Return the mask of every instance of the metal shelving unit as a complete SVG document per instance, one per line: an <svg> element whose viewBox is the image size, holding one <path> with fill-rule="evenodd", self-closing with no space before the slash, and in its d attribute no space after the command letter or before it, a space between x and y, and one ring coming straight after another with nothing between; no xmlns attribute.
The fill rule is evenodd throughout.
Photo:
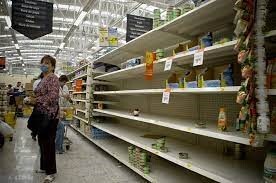
<svg viewBox="0 0 276 183"><path fill-rule="evenodd" d="M229 127L226 132L219 131L217 127L217 121L219 108L224 105L227 109L227 118L230 126L234 124L240 107L236 104L236 96L241 86L202 88L170 89L171 98L169 104L162 104L161 96L165 90L163 85L170 72L181 70L181 66L191 66L196 51L181 52L172 57L160 59L153 64L153 77L152 81L143 80L145 64L93 77L92 80L107 81L114 84L118 90L106 91L93 91L91 100L93 104L101 103L106 105L104 109L92 109L92 116L103 115L107 116L103 121L97 122L91 119L91 126L95 127L114 136L119 139L104 139L101 144L96 140L86 136L92 142L104 149L110 154L143 177L151 182L163 182L155 177L154 171L162 170L159 175L167 173L164 167L156 168L152 165L152 173L146 176L137 170L124 159L116 153L127 154L127 146L116 145L113 141L132 144L149 152L166 162L174 163L170 176L177 176L174 168L180 168L184 171L194 172L199 177L206 177L209 183L213 181L229 183L261 182L263 178L263 159L249 150L251 145L249 135ZM98 58L95 62L102 62L115 65L119 65L129 59L143 55L148 51L154 51L159 48L168 48L192 39L207 32L214 31L222 28L232 30L231 25L235 16L233 10L234 0L210 0L200 6L168 23L149 32ZM210 66L236 62L237 53L233 50L237 41L233 40L225 43L204 48L204 65ZM233 147L237 144L248 149L249 159L245 160L236 160L231 156L224 155L225 146ZM156 140L145 135L166 135L166 146L169 152L162 152L151 147ZM173 59L172 70L164 72L164 65L168 59ZM189 153L189 159L179 159L179 152ZM206 128L198 128L194 126L198 122L206 122ZM133 109L140 109L140 116L133 116ZM267 135L266 140L275 141L275 135ZM118 99L117 105L112 105L109 101L114 98ZM96 95L100 96L103 102L93 101ZM180 180L171 178L166 182L177 182ZM269 95L274 95L275 90L268 90ZM108 147L107 142L115 145ZM214 13L220 9L220 13ZM111 147L116 146L116 150ZM190 173L182 173L187 175Z"/></svg>

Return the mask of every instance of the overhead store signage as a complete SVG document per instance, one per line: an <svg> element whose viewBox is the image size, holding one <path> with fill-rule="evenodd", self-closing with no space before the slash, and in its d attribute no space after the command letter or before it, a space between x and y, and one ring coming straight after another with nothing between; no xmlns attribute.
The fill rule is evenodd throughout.
<svg viewBox="0 0 276 183"><path fill-rule="evenodd" d="M31 39L35 39L43 36L48 34L52 32L53 20L53 3L46 2L35 0L12 0L12 28L29 38Z"/></svg>
<svg viewBox="0 0 276 183"><path fill-rule="evenodd" d="M132 41L131 40L136 38L151 30L152 30L153 26L153 19L144 17L127 14L127 25L126 42Z"/></svg>
<svg viewBox="0 0 276 183"><path fill-rule="evenodd" d="M6 59L6 57L0 57L0 70L1 70L5 69Z"/></svg>
<svg viewBox="0 0 276 183"><path fill-rule="evenodd" d="M102 47L117 47L118 45L118 32L117 28L108 27L110 28L104 27L99 27L99 46Z"/></svg>

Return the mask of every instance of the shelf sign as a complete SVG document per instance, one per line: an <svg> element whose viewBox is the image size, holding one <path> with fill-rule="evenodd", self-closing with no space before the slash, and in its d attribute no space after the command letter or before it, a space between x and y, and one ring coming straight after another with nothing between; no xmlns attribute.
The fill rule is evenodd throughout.
<svg viewBox="0 0 276 183"><path fill-rule="evenodd" d="M118 45L118 33L117 28L107 27L99 27L99 46L102 47L117 47Z"/></svg>
<svg viewBox="0 0 276 183"><path fill-rule="evenodd" d="M53 20L53 3L35 0L12 0L12 28L17 31L29 38L33 40L34 39L41 37L48 34L52 32Z"/></svg>
<svg viewBox="0 0 276 183"><path fill-rule="evenodd" d="M170 71L171 70L172 64L173 59L171 58L170 58L166 60L165 64L164 71Z"/></svg>
<svg viewBox="0 0 276 183"><path fill-rule="evenodd" d="M168 89L164 90L162 98L162 103L165 104L169 104L170 96L171 89Z"/></svg>
<svg viewBox="0 0 276 183"><path fill-rule="evenodd" d="M138 16L127 14L127 23L126 38L126 42L128 42L138 37L151 30L152 30L153 26L153 19L140 16Z"/></svg>
<svg viewBox="0 0 276 183"><path fill-rule="evenodd" d="M203 59L204 53L204 49L200 49L202 50L198 50L194 55L193 67L194 66L198 66L203 65Z"/></svg>
<svg viewBox="0 0 276 183"><path fill-rule="evenodd" d="M115 28L109 27L108 30L108 36L109 46L112 47L117 47L118 45L118 32L117 28Z"/></svg>

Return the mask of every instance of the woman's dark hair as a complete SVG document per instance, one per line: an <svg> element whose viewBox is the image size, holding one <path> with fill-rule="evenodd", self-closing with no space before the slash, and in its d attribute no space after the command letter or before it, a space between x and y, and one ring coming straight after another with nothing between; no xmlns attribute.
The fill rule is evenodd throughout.
<svg viewBox="0 0 276 183"><path fill-rule="evenodd" d="M40 74L38 77L38 79L43 79L44 75L45 74L41 73Z"/></svg>
<svg viewBox="0 0 276 183"><path fill-rule="evenodd" d="M53 72L54 72L56 65L56 59L49 55L45 55L41 60L40 64L41 63L42 64L44 60L49 60L51 64L54 68Z"/></svg>
<svg viewBox="0 0 276 183"><path fill-rule="evenodd" d="M68 82L69 80L67 76L66 75L62 75L59 77L59 81L62 82Z"/></svg>

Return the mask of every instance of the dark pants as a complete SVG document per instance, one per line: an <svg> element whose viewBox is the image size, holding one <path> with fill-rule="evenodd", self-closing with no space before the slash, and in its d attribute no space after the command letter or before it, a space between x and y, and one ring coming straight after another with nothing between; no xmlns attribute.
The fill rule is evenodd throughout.
<svg viewBox="0 0 276 183"><path fill-rule="evenodd" d="M48 135L42 136L38 135L38 141L40 148L41 155L40 160L40 168L41 170L45 170L47 175L49 175L57 173L56 164L56 159L55 144L55 140L57 127L58 119L54 119L56 120L51 120L50 123L51 125L49 129L49 133L46 134Z"/></svg>

